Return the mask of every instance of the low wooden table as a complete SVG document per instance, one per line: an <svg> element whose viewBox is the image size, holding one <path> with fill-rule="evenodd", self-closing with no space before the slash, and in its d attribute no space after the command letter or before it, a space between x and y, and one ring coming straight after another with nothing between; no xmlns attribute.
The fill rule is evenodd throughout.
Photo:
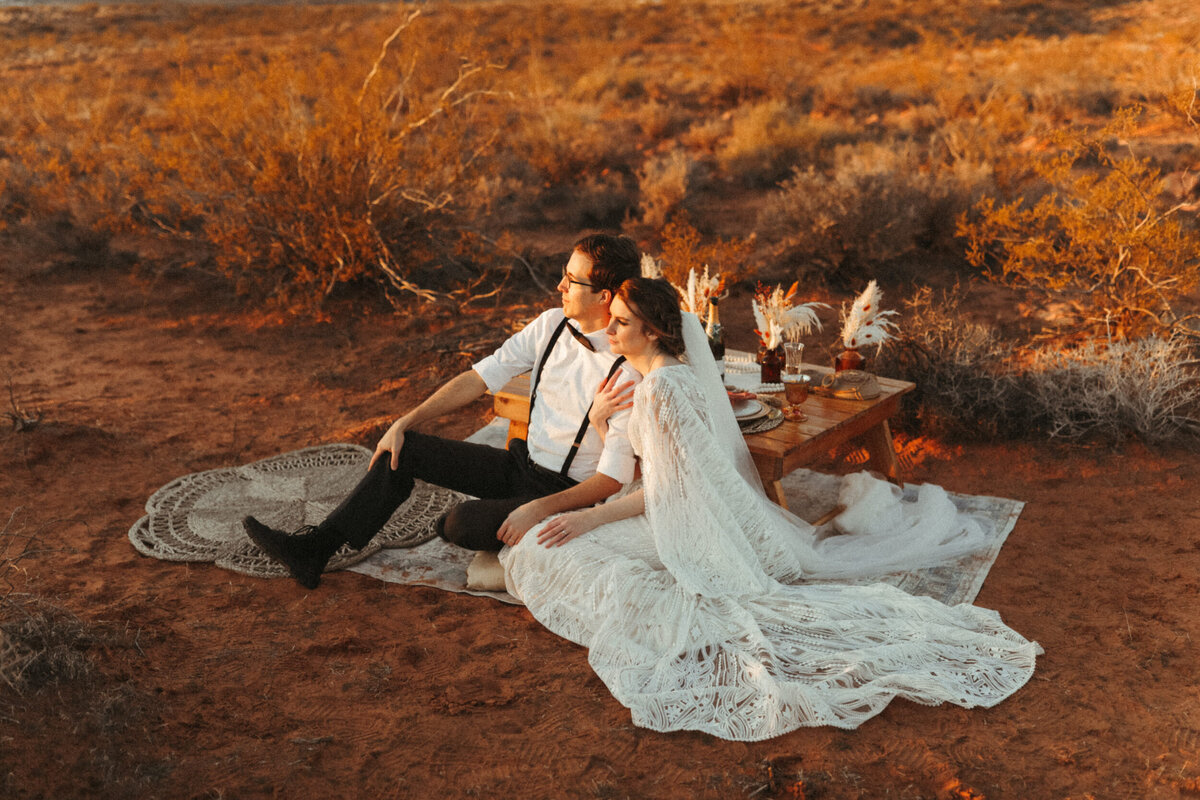
<svg viewBox="0 0 1200 800"><path fill-rule="evenodd" d="M900 474L888 421L898 411L901 396L915 388L915 384L897 380L878 378L882 394L870 400L851 400L834 398L813 390L802 406L808 420L803 422L786 421L772 430L746 436L746 441L768 496L776 503L787 508L781 482L788 473L813 462L832 450L852 440L858 440L870 454L869 466L895 482L900 483ZM494 396L494 413L509 420L508 440L525 437L528 429L529 374L516 377ZM828 374L829 369L807 364L805 369L815 373Z"/></svg>
<svg viewBox="0 0 1200 800"><path fill-rule="evenodd" d="M782 478L794 470L809 464L842 445L855 440L866 448L870 457L867 465L894 482L902 483L888 420L899 411L901 397L915 388L915 383L877 377L881 391L880 396L867 400L840 399L812 390L802 408L808 419L803 422L785 421L775 429L746 436L746 441L767 493L776 503L787 508L781 483ZM831 369L805 364L806 371L826 375Z"/></svg>

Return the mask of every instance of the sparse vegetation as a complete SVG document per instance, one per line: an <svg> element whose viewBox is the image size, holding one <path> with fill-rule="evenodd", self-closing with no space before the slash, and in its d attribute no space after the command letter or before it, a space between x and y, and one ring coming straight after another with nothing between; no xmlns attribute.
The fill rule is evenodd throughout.
<svg viewBox="0 0 1200 800"><path fill-rule="evenodd" d="M1027 437L1094 438L1115 443L1133 436L1154 443L1200 434L1200 364L1191 345L1184 337L1093 341L1074 347L1023 345L1000 336L994 329L969 321L960 309L961 294L953 293L939 297L924 289L906 303L900 336L885 346L880 370L918 384L909 406L912 423L928 432L967 438Z"/></svg>
<svg viewBox="0 0 1200 800"><path fill-rule="evenodd" d="M134 261L120 249L157 236L153 259L225 277L248 294L312 312L347 287L366 287L376 295L459 303L552 287L554 264L542 231L617 227L639 239L675 281L706 264L745 288L758 277L838 293L876 277L893 297L934 258L972 281L983 270L1061 305L1059 325L1102 343L1070 351L1090 364L1114 349L1106 342L1155 334L1165 344L1196 331L1196 198L1164 195L1161 176L1195 173L1195 26L1165 37L1131 6L1076 10L980 8L968 3L875 3L848 11L817 2L761 6L670 0L650 5L599 4L582 14L569 4L428 5L418 12L362 6L298 7L285 23L265 9L209 11L180 6L150 12L61 10L50 24L25 9L6 9L0 100L10 112L0 123L0 228L32 249L64 248L71 263L93 268ZM918 295L899 369L921 371L944 426L1000 437L1016 430L992 404L1007 396L1034 369L1066 369L1032 357L1035 345L935 318L930 297ZM1147 107L1141 118L1120 110L1135 102ZM1045 423L1061 436L1078 426Z"/></svg>
<svg viewBox="0 0 1200 800"><path fill-rule="evenodd" d="M763 2L468 1L439 4L48 3L0 7L0 331L16 387L0 397L0 497L10 500L0 519L0 673L0 796L112 798L350 794L361 796L834 797L1171 797L1200 791L1200 719L1180 698L1193 691L1199 626L1188 608L1200 566L1194 505L1200 466L1179 441L1195 443L1196 355L1185 339L1130 326L1126 341L1066 321L1073 308L1035 286L997 287L968 262L955 220L983 196L1036 203L1051 186L1033 168L1062 154L1061 129L1093 137L1133 103L1147 110L1125 134L1097 140L1108 157L1141 159L1164 180L1181 231L1197 225L1197 19L1194 0ZM919 394L898 444L906 478L1028 502L979 599L1047 649L1045 668L1011 701L989 710L924 709L904 701L856 732L817 728L767 742L729 744L692 734L648 736L589 674L585 655L510 608L343 576L314 596L202 566L141 562L122 538L149 493L173 475L227 465L317 441L373 442L394 413L415 403L547 305L568 243L585 227L631 234L678 279L708 263L735 285L722 311L733 348L749 349L749 301L757 278L834 306L877 277L902 335L870 367L915 378ZM828 192L868 239L813 235ZM482 68L459 84L461 102L406 136L468 63ZM485 402L447 422L448 436L465 436L487 416ZM774 229L757 224L785 200L803 208ZM1170 300L1180 319L1197 310L1198 290ZM1102 165L1095 153L1074 162L1071 179ZM962 299L920 289L963 283ZM1026 441L958 446L962 436ZM236 283L254 298L239 308L229 291ZM383 48L414 7L423 13ZM379 265L385 242L398 282ZM816 196L798 198L799 175Z"/></svg>
<svg viewBox="0 0 1200 800"><path fill-rule="evenodd" d="M970 217L964 214L959 227L968 242L967 258L973 265L993 271L1002 280L1063 300L1070 310L1063 323L1084 327L1094 335L1125 339L1151 333L1161 336L1184 335L1200 336L1199 315L1177 309L1178 302L1200 284L1200 233L1193 223L1180 217L1184 205L1170 202L1162 189L1161 170L1145 158L1115 153L1112 139L1127 140L1137 119L1136 111L1127 109L1111 124L1095 134L1063 129L1053 139L1059 147L1050 155L1034 155L1019 168L1031 176L1010 187L1011 200L998 205L990 196L981 202Z"/></svg>

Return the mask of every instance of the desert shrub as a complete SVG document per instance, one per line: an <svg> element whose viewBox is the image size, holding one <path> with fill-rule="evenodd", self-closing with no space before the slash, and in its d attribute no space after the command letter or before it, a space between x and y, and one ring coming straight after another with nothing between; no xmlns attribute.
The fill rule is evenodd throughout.
<svg viewBox="0 0 1200 800"><path fill-rule="evenodd" d="M966 206L988 179L988 170L966 161L937 162L911 142L896 142L892 147L876 143L842 146L836 149L831 170L799 169L771 195L758 216L756 227L777 258L810 276L847 280L868 265L889 261L945 240L956 211Z"/></svg>
<svg viewBox="0 0 1200 800"><path fill-rule="evenodd" d="M516 110L506 118L504 135L496 142L504 159L503 168L506 173L523 175L531 185L541 187L558 183L570 183L587 174L625 168L641 159L635 146L635 123L629 120L605 118L604 107L561 100L541 108L535 98L521 97L522 102L528 102L534 107Z"/></svg>
<svg viewBox="0 0 1200 800"><path fill-rule="evenodd" d="M693 168L687 154L681 149L675 149L665 155L649 158L638 171L639 199L643 224L658 229L663 226L669 215L680 209L687 196Z"/></svg>
<svg viewBox="0 0 1200 800"><path fill-rule="evenodd" d="M1058 152L1049 155L1029 154L1027 165L1033 177L1015 186L1016 198L1003 203L987 196L959 220L959 233L967 240L967 260L1007 284L1031 289L1064 302L1071 309L1069 321L1096 335L1120 339L1154 332L1169 338L1174 333L1196 333L1187 323L1197 317L1176 309L1177 303L1200 283L1200 233L1179 216L1180 207L1166 200L1158 170L1149 160L1113 151L1109 140L1134 126L1135 112L1127 111L1097 134L1070 128L1057 135ZM1032 198L1023 197L1041 184L1048 188Z"/></svg>
<svg viewBox="0 0 1200 800"><path fill-rule="evenodd" d="M577 230L603 228L618 229L637 203L637 194L632 185L633 180L622 173L600 171L585 173L574 181L552 185L533 192L532 198L524 202L517 201L513 206L526 208L525 223L533 227L540 227L550 223ZM503 217L488 220L492 227L498 227Z"/></svg>
<svg viewBox="0 0 1200 800"><path fill-rule="evenodd" d="M5 135L0 140L0 229L14 228L24 222L38 223L47 218L71 219L77 227L90 229L103 236L123 227L130 208L127 142L113 143L112 131L128 129L131 104L77 90L83 79L77 75L54 75L36 84L11 81L0 82L0 106L6 109Z"/></svg>
<svg viewBox="0 0 1200 800"><path fill-rule="evenodd" d="M713 274L719 274L725 277L727 285L752 278L752 271L747 264L752 247L745 239L726 239L715 237L707 241L691 223L687 214L681 212L672 218L663 230L661 240L661 269L663 276L677 285L685 285L690 269L701 275L707 265Z"/></svg>
<svg viewBox="0 0 1200 800"><path fill-rule="evenodd" d="M415 11L387 39L374 62L351 70L339 52L255 59L233 57L208 70L199 70L176 84L165 109L166 120L143 138L144 156L149 165L143 190L145 213L164 229L206 243L217 266L247 291L308 305L319 303L341 284L365 280L428 297L479 277L469 266L475 241L462 235L463 192L475 180L499 130L488 103L498 97L488 82L490 67L444 54L393 53L393 47L418 22Z"/></svg>
<svg viewBox="0 0 1200 800"><path fill-rule="evenodd" d="M1149 442L1160 442L1200 433L1200 373L1193 345L1180 336L1165 338L1150 336L1141 339L1088 342L1075 350L1038 349L1021 377L1041 426L1049 436L1072 438L1088 436L1115 442L1131 433Z"/></svg>
<svg viewBox="0 0 1200 800"><path fill-rule="evenodd" d="M917 291L905 304L898 336L884 346L875 367L882 374L914 382L917 387L904 402L904 421L930 433L982 439L1034 436L1087 439L1117 443L1131 436L1153 443L1200 435L1200 365L1193 345L1182 337L1092 342L1070 349L1047 345L1031 346L1004 339L991 329L968 320L960 309L961 295L956 291L938 297L928 288Z"/></svg>
<svg viewBox="0 0 1200 800"><path fill-rule="evenodd" d="M881 350L878 366L880 373L916 383L916 388L906 399L904 407L908 420L929 433L988 439L1023 433L1025 404L1020 382L1014 369L1016 350L1014 343L1004 340L992 328L969 321L961 311L962 293L957 291L937 295L925 286L904 303L900 333Z"/></svg>
<svg viewBox="0 0 1200 800"><path fill-rule="evenodd" d="M820 154L839 142L845 142L853 137L833 120L814 117L776 99L738 108L731 116L728 133L716 148L716 161L721 175L749 186L770 186L785 178L794 167L816 163Z"/></svg>

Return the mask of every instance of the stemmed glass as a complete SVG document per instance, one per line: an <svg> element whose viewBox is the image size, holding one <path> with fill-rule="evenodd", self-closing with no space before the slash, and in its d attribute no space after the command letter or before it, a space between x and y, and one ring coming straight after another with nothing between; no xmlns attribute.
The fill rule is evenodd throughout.
<svg viewBox="0 0 1200 800"><path fill-rule="evenodd" d="M802 368L804 345L798 342L784 342L785 361L781 376L784 387L786 404L783 409L785 419L796 422L806 421L807 417L799 407L807 399L811 378Z"/></svg>

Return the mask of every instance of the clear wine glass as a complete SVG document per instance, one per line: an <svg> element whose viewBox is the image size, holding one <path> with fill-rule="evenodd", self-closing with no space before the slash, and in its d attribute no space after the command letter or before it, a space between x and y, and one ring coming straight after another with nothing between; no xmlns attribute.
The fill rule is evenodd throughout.
<svg viewBox="0 0 1200 800"><path fill-rule="evenodd" d="M785 402L783 413L786 420L800 422L808 419L800 407L808 397L811 377L803 371L803 360L804 344L797 342L784 342L785 363L780 376L784 386Z"/></svg>

